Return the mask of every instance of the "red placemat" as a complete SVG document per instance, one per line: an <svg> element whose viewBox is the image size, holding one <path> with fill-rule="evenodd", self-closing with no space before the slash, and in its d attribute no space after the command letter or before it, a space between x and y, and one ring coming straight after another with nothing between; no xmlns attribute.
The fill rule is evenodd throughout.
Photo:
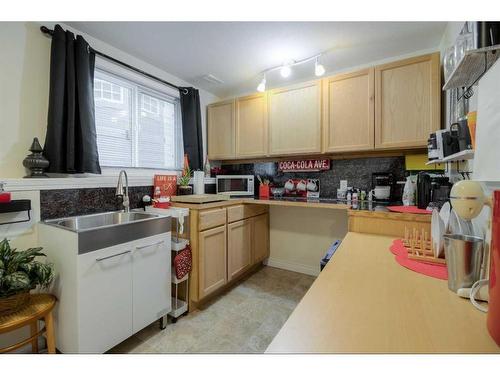
<svg viewBox="0 0 500 375"><path fill-rule="evenodd" d="M432 211L430 211L425 209L421 209L416 206L388 206L387 209L393 212L405 213L422 214L432 214Z"/></svg>
<svg viewBox="0 0 500 375"><path fill-rule="evenodd" d="M390 250L395 256L396 261L401 265L406 268L418 273L435 278L443 280L447 280L448 278L447 268L445 264L428 263L409 259L407 251L403 244L402 239L394 240Z"/></svg>

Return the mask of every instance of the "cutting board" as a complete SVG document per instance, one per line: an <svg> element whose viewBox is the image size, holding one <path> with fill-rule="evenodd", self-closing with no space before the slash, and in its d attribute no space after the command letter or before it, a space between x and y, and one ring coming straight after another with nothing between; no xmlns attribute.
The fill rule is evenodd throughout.
<svg viewBox="0 0 500 375"><path fill-rule="evenodd" d="M230 196L229 195L215 194L199 194L197 195L184 195L172 196L171 199L172 202L187 203L194 203L198 204L215 202L229 200Z"/></svg>

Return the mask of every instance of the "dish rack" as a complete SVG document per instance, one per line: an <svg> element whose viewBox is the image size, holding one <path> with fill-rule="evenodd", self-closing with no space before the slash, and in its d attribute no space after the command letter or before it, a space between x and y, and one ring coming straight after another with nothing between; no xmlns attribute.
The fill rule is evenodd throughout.
<svg viewBox="0 0 500 375"><path fill-rule="evenodd" d="M175 222L172 229L171 245L172 259L189 244L189 224L187 232L185 230L185 221L189 216L189 208L172 207L167 209L160 209L147 206L146 211L160 214L169 215ZM173 292L171 298L171 306L172 310L167 314L171 317L171 323L176 323L178 318L188 313L189 289L189 273L185 275L182 279L177 279L174 268L171 264L171 280ZM184 299L181 298L179 294L179 286L184 287L185 293ZM160 324L162 329L166 327L163 319Z"/></svg>
<svg viewBox="0 0 500 375"><path fill-rule="evenodd" d="M446 260L443 258L435 257L434 252L431 236L424 229L418 230L414 227L412 231L405 226L405 234L403 240L403 244L407 250L409 259L426 262L429 263L446 264Z"/></svg>

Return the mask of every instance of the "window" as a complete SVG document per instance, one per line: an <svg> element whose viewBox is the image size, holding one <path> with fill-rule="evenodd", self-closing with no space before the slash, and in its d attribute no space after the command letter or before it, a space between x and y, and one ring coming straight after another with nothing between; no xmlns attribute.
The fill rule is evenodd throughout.
<svg viewBox="0 0 500 375"><path fill-rule="evenodd" d="M95 100L103 100L120 103L123 103L123 88L118 85L112 83L101 79L94 79L94 94Z"/></svg>
<svg viewBox="0 0 500 375"><path fill-rule="evenodd" d="M150 87L142 83L98 69L96 69L94 81L95 111L98 149L101 166L164 169L181 169L183 150L179 99L151 88L158 87L156 83Z"/></svg>

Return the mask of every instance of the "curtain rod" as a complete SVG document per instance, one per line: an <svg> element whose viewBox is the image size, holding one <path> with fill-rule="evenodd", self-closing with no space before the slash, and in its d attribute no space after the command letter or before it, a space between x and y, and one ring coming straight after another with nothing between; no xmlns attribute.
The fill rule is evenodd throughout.
<svg viewBox="0 0 500 375"><path fill-rule="evenodd" d="M101 57L123 66L129 69L148 77L169 86L175 89L179 90L182 89L178 86L139 69L119 60L112 57L108 55L96 50L89 46L92 52ZM54 30L51 30L45 26L40 27L41 32L51 37L53 36ZM184 89L184 94L188 93L187 89Z"/></svg>

